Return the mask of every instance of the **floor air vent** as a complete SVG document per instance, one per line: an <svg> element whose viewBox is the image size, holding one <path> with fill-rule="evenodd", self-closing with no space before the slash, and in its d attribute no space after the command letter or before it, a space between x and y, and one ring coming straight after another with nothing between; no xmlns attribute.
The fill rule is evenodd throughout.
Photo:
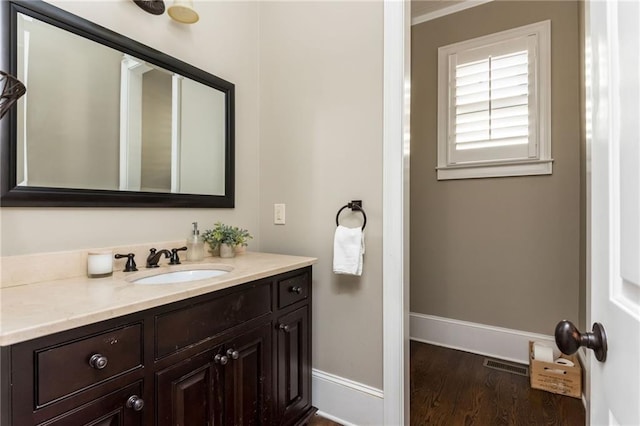
<svg viewBox="0 0 640 426"><path fill-rule="evenodd" d="M501 371L524 376L529 376L529 368L520 364L511 363L499 360L485 358L483 366Z"/></svg>

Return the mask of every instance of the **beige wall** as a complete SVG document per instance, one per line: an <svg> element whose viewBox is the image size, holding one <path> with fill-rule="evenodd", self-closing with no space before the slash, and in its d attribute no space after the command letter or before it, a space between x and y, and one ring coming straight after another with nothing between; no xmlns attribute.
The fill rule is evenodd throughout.
<svg viewBox="0 0 640 426"><path fill-rule="evenodd" d="M556 321L564 318L578 321L580 278L580 156L578 3L570 1L497 1L414 26L412 30L411 261L411 311L426 314L552 335ZM555 159L552 176L520 177L443 181L436 181L437 130L436 125L437 93L437 47L547 19L552 20L552 154Z"/></svg>
<svg viewBox="0 0 640 426"><path fill-rule="evenodd" d="M314 267L313 338L313 364L315 368L376 387L382 388L382 279L381 275L382 193L382 115L383 2L263 2L261 6L261 134L260 157L261 161L260 210L262 248L266 251L314 256L320 260ZM333 235L337 210L352 199L362 199L368 219L366 230L366 251L363 277L336 276L332 272ZM286 203L286 226L273 225L273 203ZM362 218L342 213L343 224L357 226Z"/></svg>
<svg viewBox="0 0 640 426"><path fill-rule="evenodd" d="M172 240L186 236L192 221L197 220L203 229L220 220L246 227L256 236L249 248L266 251L316 256L320 260L314 267L314 368L382 388L382 280L381 271L382 225L382 133L383 2L196 2L201 21L193 26L176 25L167 18L148 15L130 2L56 2L59 6L236 83L236 209L200 209L0 208L2 228L1 256ZM364 273L361 278L335 276L331 270L334 223L336 211L351 199L362 199L368 216ZM274 202L287 204L287 225L275 227L272 222ZM342 214L343 224L358 226L360 217Z"/></svg>
<svg viewBox="0 0 640 426"><path fill-rule="evenodd" d="M22 254L174 240L187 236L193 221L198 221L203 230L220 220L249 229L255 236L249 248L258 248L260 244L258 215L259 199L259 146L258 97L259 4L255 2L197 2L196 6L201 18L197 25L179 25L166 16L155 16L145 12L130 1L92 1L88 2L55 0L55 5L187 62L236 84L236 209L163 209L37 208L0 208L1 256Z"/></svg>
<svg viewBox="0 0 640 426"><path fill-rule="evenodd" d="M28 76L19 76L28 86L28 95L21 99L21 103L28 97L26 117L28 125L26 134L28 174L28 182L30 186L82 187L98 189L112 189L118 187L119 99L121 53L103 46L97 48L93 42L66 32L58 31L44 22L22 20L22 28L30 34L28 45ZM60 167L69 157L77 160L72 166ZM21 139L24 144L24 132L20 131ZM20 155L19 166L24 161ZM26 67L21 61L23 73ZM18 176L24 176L21 169ZM101 129L97 133L91 129Z"/></svg>
<svg viewBox="0 0 640 426"><path fill-rule="evenodd" d="M181 83L181 140L185 142L180 144L180 191L186 193L223 195L225 190L225 98L224 93L192 80L183 79Z"/></svg>

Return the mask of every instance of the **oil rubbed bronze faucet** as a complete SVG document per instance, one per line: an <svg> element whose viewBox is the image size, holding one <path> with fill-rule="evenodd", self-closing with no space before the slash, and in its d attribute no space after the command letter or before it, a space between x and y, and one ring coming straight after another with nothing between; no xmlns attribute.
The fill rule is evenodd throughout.
<svg viewBox="0 0 640 426"><path fill-rule="evenodd" d="M146 267L149 268L155 268L159 267L158 263L160 258L163 253L166 259L171 257L171 253L169 250L163 249L159 251L158 252L155 248L151 248L149 256L147 258Z"/></svg>

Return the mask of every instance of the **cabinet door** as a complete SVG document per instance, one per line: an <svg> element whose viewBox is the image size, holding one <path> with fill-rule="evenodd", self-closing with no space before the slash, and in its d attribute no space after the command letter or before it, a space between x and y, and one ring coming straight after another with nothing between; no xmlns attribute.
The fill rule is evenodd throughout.
<svg viewBox="0 0 640 426"><path fill-rule="evenodd" d="M281 317L276 325L278 346L277 351L277 385L278 393L277 398L278 412L282 424L288 424L296 420L310 407L311 385L310 381L311 373L309 314L308 306L306 306Z"/></svg>
<svg viewBox="0 0 640 426"><path fill-rule="evenodd" d="M272 384L271 373L271 322L234 338L226 344L226 354L229 360L225 368L225 395L226 425L267 425L271 423L270 405Z"/></svg>
<svg viewBox="0 0 640 426"><path fill-rule="evenodd" d="M139 398L142 394L142 383L136 383L117 391L99 398L80 407L39 425L44 426L65 426L69 425L100 426L126 426L143 425L143 415L144 405L143 401Z"/></svg>
<svg viewBox="0 0 640 426"><path fill-rule="evenodd" d="M214 361L216 355L223 350L219 347L181 361L156 374L157 416L156 425L201 425L206 426L223 425L222 410L223 397L222 366Z"/></svg>

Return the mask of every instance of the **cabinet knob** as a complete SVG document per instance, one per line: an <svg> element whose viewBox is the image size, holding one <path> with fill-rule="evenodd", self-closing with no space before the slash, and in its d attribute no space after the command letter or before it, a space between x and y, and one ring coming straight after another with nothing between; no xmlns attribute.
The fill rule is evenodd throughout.
<svg viewBox="0 0 640 426"><path fill-rule="evenodd" d="M91 356L89 360L89 364L92 368L100 370L103 369L107 366L108 362L108 358L105 356L101 354L95 354Z"/></svg>
<svg viewBox="0 0 640 426"><path fill-rule="evenodd" d="M298 286L294 286L290 287L290 292L298 294L301 294L302 292L302 287Z"/></svg>
<svg viewBox="0 0 640 426"><path fill-rule="evenodd" d="M280 323L282 324L279 325L279 329L284 331L285 332L290 332L290 328L289 325Z"/></svg>
<svg viewBox="0 0 640 426"><path fill-rule="evenodd" d="M214 362L221 365L226 365L228 362L228 357L223 355L217 354L214 358Z"/></svg>
<svg viewBox="0 0 640 426"><path fill-rule="evenodd" d="M227 350L227 356L232 359L235 360L239 358L239 353L238 351L231 348Z"/></svg>
<svg viewBox="0 0 640 426"><path fill-rule="evenodd" d="M141 411L144 407L144 400L136 395L131 395L128 400L126 404L127 408L131 408L135 411Z"/></svg>

